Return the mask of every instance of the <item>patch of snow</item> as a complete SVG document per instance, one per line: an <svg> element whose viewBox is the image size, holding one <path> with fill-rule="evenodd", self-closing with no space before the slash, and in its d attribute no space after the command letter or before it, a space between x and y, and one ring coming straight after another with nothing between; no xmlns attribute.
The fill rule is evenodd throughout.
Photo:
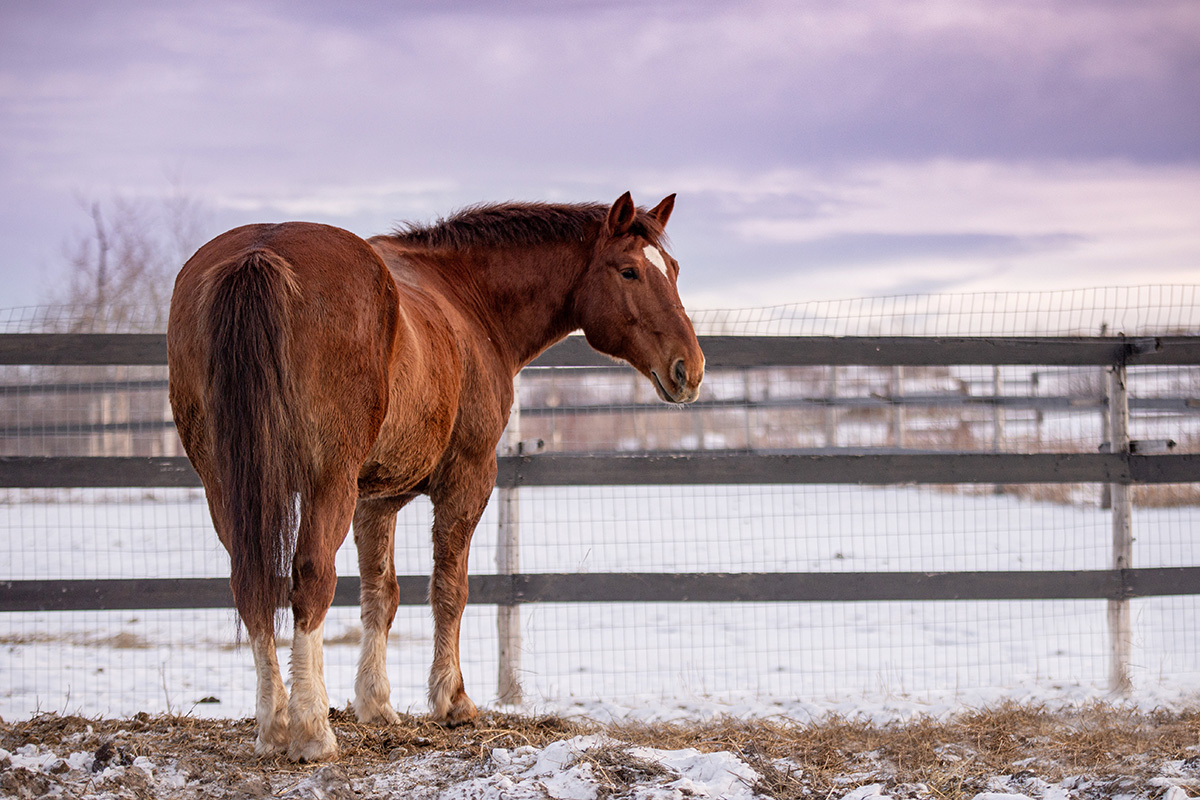
<svg viewBox="0 0 1200 800"><path fill-rule="evenodd" d="M853 790L842 797L842 800L867 800L867 798L878 798L881 800L891 800L891 796L883 792L884 786L881 784L873 784L865 786L859 787Z"/></svg>
<svg viewBox="0 0 1200 800"><path fill-rule="evenodd" d="M749 789L762 778L758 773L731 753L723 752L705 754L693 749L670 751L639 747L629 749L630 755L658 764L671 771L680 775L680 779L668 784L686 796L724 798L731 800L749 799L757 796Z"/></svg>

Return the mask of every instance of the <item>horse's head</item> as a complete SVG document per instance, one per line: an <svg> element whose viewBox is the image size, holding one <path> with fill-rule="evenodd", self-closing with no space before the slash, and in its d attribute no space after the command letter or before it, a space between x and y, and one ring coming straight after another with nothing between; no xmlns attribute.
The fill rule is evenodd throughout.
<svg viewBox="0 0 1200 800"><path fill-rule="evenodd" d="M674 403L688 403L697 399L706 361L677 292L678 262L664 249L662 231L672 211L675 195L670 195L649 212L637 210L628 191L612 205L604 220L581 291L576 298L578 317L590 346L604 353L628 362L652 382L662 400Z"/></svg>

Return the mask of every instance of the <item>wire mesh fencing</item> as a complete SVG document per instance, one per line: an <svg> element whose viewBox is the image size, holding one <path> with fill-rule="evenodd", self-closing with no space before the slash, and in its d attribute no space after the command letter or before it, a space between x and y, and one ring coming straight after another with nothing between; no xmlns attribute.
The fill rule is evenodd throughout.
<svg viewBox="0 0 1200 800"><path fill-rule="evenodd" d="M520 605L519 676L528 707L613 704L772 708L772 704L1046 688L1103 689L1110 679L1108 600L1054 599L759 602L535 602ZM1101 483L908 485L762 484L547 486L517 488L520 571L527 574L726 573L834 575L1106 570L1112 557L1112 514ZM947 364L929 367L830 365L712 370L695 408L663 407L641 376L620 368L528 369L520 380L520 436L532 458L553 453L1096 453L1109 438L1105 371L1099 366ZM107 714L168 710L227 717L253 713L254 670L230 609L142 609L0 613L0 717L13 718L47 710ZM228 577L228 559L213 533L202 491L193 488L17 489L0 489L0 581ZM873 299L694 315L701 335L842 336L1194 335L1200 332L1199 287L1142 287L1062 292ZM170 421L165 366L0 366L0 456L181 456ZM1133 599L1132 679L1136 690L1169 693L1199 688L1195 595ZM1200 449L1200 367L1130 366L1128 374L1131 437L1183 454ZM1200 492L1195 482L1133 486L1134 566L1199 567ZM423 709L433 625L426 607L401 606L388 649L394 704L403 709ZM498 698L497 607L471 604L463 620L463 666L469 693L485 704ZM327 622L326 676L333 705L350 700L360 631L356 607L338 605ZM2 332L153 331L156 322L80 320L68 311L18 310L0 318ZM421 498L402 510L397 529L397 571L405 576L429 574L431 505ZM502 543L495 496L476 533L469 564L472 574L495 574ZM351 536L338 554L338 575L357 574Z"/></svg>

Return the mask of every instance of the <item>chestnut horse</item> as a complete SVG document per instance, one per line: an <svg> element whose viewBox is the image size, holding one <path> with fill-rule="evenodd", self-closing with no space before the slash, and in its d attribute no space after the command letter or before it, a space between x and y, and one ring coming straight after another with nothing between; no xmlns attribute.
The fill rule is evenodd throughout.
<svg viewBox="0 0 1200 800"><path fill-rule="evenodd" d="M336 753L323 674L322 631L336 585L334 558L352 523L361 579L362 647L352 706L361 722L396 722L385 665L387 636L399 602L393 554L396 512L420 493L432 499L434 563L429 592L436 631L428 694L433 718L449 726L473 720L478 711L464 690L458 647L460 621L468 593L467 556L472 534L495 484L496 447L510 413L515 373L548 347L581 327L593 348L629 363L651 380L662 400L684 404L697 398L705 361L676 289L678 263L665 251L663 230L674 205L674 194L649 211L636 208L628 192L611 205L512 204L475 206L430 227L410 227L365 241L339 228L307 223L260 224L230 230L205 245L184 265L175 283L168 328L170 399L179 434L203 483L216 532L230 555L234 601L248 634L257 672L257 754L284 753L293 760L325 760ZM276 661L276 620L289 603L294 614L290 698Z"/></svg>

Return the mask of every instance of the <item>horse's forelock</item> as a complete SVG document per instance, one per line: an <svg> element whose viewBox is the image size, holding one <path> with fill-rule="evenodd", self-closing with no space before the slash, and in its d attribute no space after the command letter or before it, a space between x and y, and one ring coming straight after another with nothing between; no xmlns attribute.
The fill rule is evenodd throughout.
<svg viewBox="0 0 1200 800"><path fill-rule="evenodd" d="M668 249L670 242L663 226L643 209L639 208L637 218L630 232L640 236L656 247Z"/></svg>

